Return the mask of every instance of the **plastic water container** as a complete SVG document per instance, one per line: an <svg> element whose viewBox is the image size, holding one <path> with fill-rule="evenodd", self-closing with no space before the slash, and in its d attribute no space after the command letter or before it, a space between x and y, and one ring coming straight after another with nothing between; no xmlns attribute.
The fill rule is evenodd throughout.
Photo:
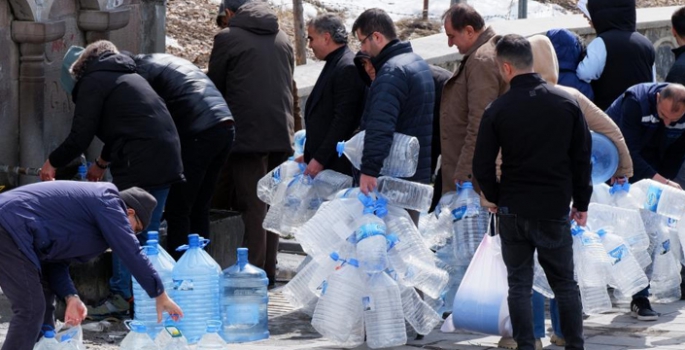
<svg viewBox="0 0 685 350"><path fill-rule="evenodd" d="M611 188L605 183L601 183L599 184L593 185L593 191L590 202L592 203L596 203L608 205L613 205L614 201L610 193Z"/></svg>
<svg viewBox="0 0 685 350"><path fill-rule="evenodd" d="M318 196L327 200L333 199L336 193L340 191L351 187L353 181L352 177L329 169L325 169L316 175L316 176L313 180L312 185Z"/></svg>
<svg viewBox="0 0 685 350"><path fill-rule="evenodd" d="M223 271L221 309L223 324L223 338L230 343L249 342L269 338L267 306L269 300L268 291L268 279L265 272L261 269L248 263L248 248L237 248L237 263Z"/></svg>
<svg viewBox="0 0 685 350"><path fill-rule="evenodd" d="M281 232L288 234L294 234L298 228L310 218L306 213L309 208L311 196L313 192L311 183L312 179L308 176L297 176L288 184L282 208L282 213ZM314 210L318 209L318 205Z"/></svg>
<svg viewBox="0 0 685 350"><path fill-rule="evenodd" d="M365 294L362 299L364 314L364 321L366 332L366 337L367 345L373 349L404 345L407 341L406 331L404 321L404 315L400 291L396 282L385 273L374 273L368 280L368 286Z"/></svg>
<svg viewBox="0 0 685 350"><path fill-rule="evenodd" d="M178 323L178 327L186 337L190 345L197 342L205 332L207 321L220 319L219 297L221 268L216 262L203 248L210 241L195 234L190 234L188 246L179 247L179 249L187 249L175 266L172 273L174 284L173 299L184 312L184 316Z"/></svg>
<svg viewBox="0 0 685 350"><path fill-rule="evenodd" d="M407 321L418 334L425 335L429 333L442 321L442 317L421 298L414 288L402 285L400 286L402 306L404 317Z"/></svg>
<svg viewBox="0 0 685 350"><path fill-rule="evenodd" d="M629 247L626 243L620 236L604 230L599 230L598 233L602 240L602 242L610 260L609 274L611 275L612 284L625 295L633 295L648 286L649 281L643 270L637 261L633 256Z"/></svg>
<svg viewBox="0 0 685 350"><path fill-rule="evenodd" d="M427 212L431 205L433 194L433 187L429 185L419 183L391 177L381 176L378 180L378 190L382 197L386 198L389 204L408 209L415 210L421 212Z"/></svg>
<svg viewBox="0 0 685 350"><path fill-rule="evenodd" d="M342 261L341 257L337 252L333 252L329 255L329 259L323 259L318 266L311 279L308 285L308 288L317 295L320 294L323 288L323 285L330 274L332 274Z"/></svg>
<svg viewBox="0 0 685 350"><path fill-rule="evenodd" d="M591 132L592 142L591 163L592 161L592 183L595 185L605 182L611 178L618 168L619 160L618 150L612 141L603 134L595 132Z"/></svg>
<svg viewBox="0 0 685 350"><path fill-rule="evenodd" d="M206 333L202 337L196 346L196 350L222 350L227 349L227 344L219 334L222 325L221 321L216 320L214 321L208 321L207 324Z"/></svg>
<svg viewBox="0 0 685 350"><path fill-rule="evenodd" d="M55 332L51 330L47 330L49 331L45 331L43 336L35 345L33 349L36 350L59 350L59 342L55 338Z"/></svg>
<svg viewBox="0 0 685 350"><path fill-rule="evenodd" d="M284 287L282 293L292 306L298 309L305 309L305 312L312 304L315 307L319 297L308 287L309 283L319 267L316 261L310 258L309 261L305 261L305 264L296 274Z"/></svg>
<svg viewBox="0 0 685 350"><path fill-rule="evenodd" d="M671 186L664 185L660 194L658 202L657 213L676 220L680 220L685 211L685 191L671 187Z"/></svg>
<svg viewBox="0 0 685 350"><path fill-rule="evenodd" d="M418 139L414 137L394 132L393 141L388 155L384 161L380 173L384 175L395 177L410 177L415 174L418 163L418 158L420 149L420 145ZM356 169L360 169L364 146L365 131L361 131L349 140L338 143L336 148L339 156L345 155Z"/></svg>
<svg viewBox="0 0 685 350"><path fill-rule="evenodd" d="M639 197L633 196L633 193L640 190L631 190L631 186L627 181L622 184L616 183L610 188L609 192L611 196L611 203L601 203L604 204L612 204L620 208L629 209L639 209L642 207L642 203L640 202Z"/></svg>
<svg viewBox="0 0 685 350"><path fill-rule="evenodd" d="M355 233L356 229L355 222L361 216L365 206L356 198L347 198L345 199L337 199L324 203L313 217L295 232L295 237L302 247L305 252L318 260L325 259L330 252L331 247L335 247Z"/></svg>
<svg viewBox="0 0 685 350"><path fill-rule="evenodd" d="M360 263L361 270L367 273L381 272L386 269L388 263L387 259L386 226L383 220L373 214L373 207L366 207L364 213L357 221L355 226L359 227L355 230L357 246L357 257Z"/></svg>
<svg viewBox="0 0 685 350"><path fill-rule="evenodd" d="M573 251L574 265L581 297L584 312L591 314L603 312L611 309L611 301L606 289L607 281L606 282L608 260L600 238L596 233L589 231L577 226L573 226L571 231L573 236Z"/></svg>
<svg viewBox="0 0 685 350"><path fill-rule="evenodd" d="M147 231L147 241L146 245L156 246L157 248L159 257L169 262L173 265L176 265L176 261L159 243L159 237L160 235L158 231ZM151 241L157 241L153 244L151 244ZM172 247L174 249L178 247Z"/></svg>
<svg viewBox="0 0 685 350"><path fill-rule="evenodd" d="M534 270L533 289L547 298L554 298L554 293L550 286L544 270L541 266L538 260L537 251L534 255Z"/></svg>
<svg viewBox="0 0 685 350"><path fill-rule="evenodd" d="M480 205L480 197L475 191L471 182L464 182L462 188L454 202L451 211L453 223L453 227L455 254L457 258L463 261L470 261L481 242L487 230L488 220L488 215L487 210Z"/></svg>
<svg viewBox="0 0 685 350"><path fill-rule="evenodd" d="M160 350L190 350L187 339L183 334L177 327L178 323L171 318L167 318L163 323L164 325L163 329L155 339L155 343Z"/></svg>
<svg viewBox="0 0 685 350"><path fill-rule="evenodd" d="M650 291L655 301L663 303L669 303L680 299L681 293L680 287L681 279L680 271L682 266L676 259L671 249L671 238L669 230L665 223L666 219L662 216L663 220L658 230L656 244L653 255L653 269L650 284Z"/></svg>
<svg viewBox="0 0 685 350"><path fill-rule="evenodd" d="M366 287L359 270L359 262L355 259L350 259L341 268L337 270L327 279L326 286L322 291L322 295L316 307L311 323L315 330L338 345L348 347L354 347L360 345L364 342L364 329L362 299Z"/></svg>
<svg viewBox="0 0 685 350"><path fill-rule="evenodd" d="M258 198L267 204L272 205L277 202L278 196L276 196L279 189L279 185L282 183L289 183L292 178L302 173L302 172L306 166L302 163L295 162L293 157L290 157L289 159L268 173L258 181L257 188L257 194Z"/></svg>
<svg viewBox="0 0 685 350"><path fill-rule="evenodd" d="M359 188L360 187L350 187L352 188L343 189L339 191L335 194L335 198L340 199L354 198L358 198L359 194L362 193Z"/></svg>
<svg viewBox="0 0 685 350"><path fill-rule="evenodd" d="M651 257L648 251L650 240L639 212L636 210L626 209L599 204L591 203L588 210L588 219L587 226L592 230L597 232L601 229L608 230L622 238L628 245L632 254L641 267L644 268L651 264Z"/></svg>
<svg viewBox="0 0 685 350"><path fill-rule="evenodd" d="M163 325L157 322L157 317L156 302L154 298L150 298L147 293L138 282L134 276L133 279L134 313L135 323L131 324L131 330L145 328L147 333L153 340L162 329ZM172 276L174 267L171 262L161 257L157 248L157 244L144 246L144 252L150 261L153 267L159 276L164 286L165 290L169 293L174 289L174 282Z"/></svg>
<svg viewBox="0 0 685 350"><path fill-rule="evenodd" d="M306 131L305 129L301 129L294 133L294 157L297 157L303 154L304 152L306 141Z"/></svg>
<svg viewBox="0 0 685 350"><path fill-rule="evenodd" d="M128 324L130 331L122 341L119 347L122 350L156 350L159 348L157 346L150 336L148 335L146 327L142 322L137 321L133 321Z"/></svg>
<svg viewBox="0 0 685 350"><path fill-rule="evenodd" d="M434 261L435 255L429 248L406 210L389 205L387 209L388 214L382 217L386 225L388 234L396 234L398 241L394 248L396 250L405 257L414 256L423 261Z"/></svg>

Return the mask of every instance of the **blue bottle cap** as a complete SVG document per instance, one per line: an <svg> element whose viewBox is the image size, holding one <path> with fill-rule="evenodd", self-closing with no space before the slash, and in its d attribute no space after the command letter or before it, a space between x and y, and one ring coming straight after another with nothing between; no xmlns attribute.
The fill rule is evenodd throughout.
<svg viewBox="0 0 685 350"><path fill-rule="evenodd" d="M337 261L340 259L339 254L337 252L333 252L329 255L332 260Z"/></svg>
<svg viewBox="0 0 685 350"><path fill-rule="evenodd" d="M237 262L241 269L248 263L248 248L238 248L237 251Z"/></svg>
<svg viewBox="0 0 685 350"><path fill-rule="evenodd" d="M607 233L606 230L602 229L601 229L596 232L600 238L604 237L606 234Z"/></svg>
<svg viewBox="0 0 685 350"><path fill-rule="evenodd" d="M147 256L151 256L158 255L159 253L159 251L157 247L156 241L148 241L148 243L153 242L155 242L155 244L149 244L143 247L145 255Z"/></svg>
<svg viewBox="0 0 685 350"><path fill-rule="evenodd" d="M157 231L148 231L147 234L148 240L155 240L159 241L159 232Z"/></svg>
<svg viewBox="0 0 685 350"><path fill-rule="evenodd" d="M46 330L48 331L45 331L43 336L46 338L55 338L55 331L51 330Z"/></svg>
<svg viewBox="0 0 685 350"><path fill-rule="evenodd" d="M473 189L473 183L469 181L465 181L461 186L462 189Z"/></svg>
<svg viewBox="0 0 685 350"><path fill-rule="evenodd" d="M200 247L200 236L197 234L189 234L188 237L188 242L189 248L195 248Z"/></svg>
<svg viewBox="0 0 685 350"><path fill-rule="evenodd" d="M342 142L338 142L336 146L336 150L338 154L338 157L342 157L345 147L345 141L340 141Z"/></svg>
<svg viewBox="0 0 685 350"><path fill-rule="evenodd" d="M359 263L357 259L352 258L347 261L348 264L358 268L359 267Z"/></svg>
<svg viewBox="0 0 685 350"><path fill-rule="evenodd" d="M576 225L572 225L571 230L572 235L575 236L581 234L585 231L582 227Z"/></svg>

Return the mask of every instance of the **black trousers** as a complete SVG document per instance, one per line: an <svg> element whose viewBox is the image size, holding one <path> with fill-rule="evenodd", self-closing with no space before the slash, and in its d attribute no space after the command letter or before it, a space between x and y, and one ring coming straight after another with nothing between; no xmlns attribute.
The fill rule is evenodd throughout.
<svg viewBox="0 0 685 350"><path fill-rule="evenodd" d="M566 341L566 350L584 350L582 307L578 286L574 278L574 270L571 232L568 217L554 219L530 219L512 214L506 214L506 208L499 208L505 214L498 214L500 236L502 243L503 260L507 268L509 289L508 302L514 337L520 350L535 350L535 344L531 299L533 282L534 253L537 249L539 262L546 274L559 306L561 329Z"/></svg>
<svg viewBox="0 0 685 350"><path fill-rule="evenodd" d="M191 138L181 140L181 147L182 159L186 181L181 183L173 184L170 189L165 208L165 215L168 225L167 247L170 253L176 260L183 254L174 250L179 246L187 243L187 236L191 233L197 233L204 237L209 237L209 218L210 204L219 175L228 157L234 136L234 129L232 124L222 123L198 134Z"/></svg>

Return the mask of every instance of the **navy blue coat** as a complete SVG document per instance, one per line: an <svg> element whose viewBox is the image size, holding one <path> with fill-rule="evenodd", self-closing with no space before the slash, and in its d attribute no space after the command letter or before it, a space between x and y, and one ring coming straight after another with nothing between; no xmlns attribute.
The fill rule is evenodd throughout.
<svg viewBox="0 0 685 350"><path fill-rule="evenodd" d="M419 56L413 53L410 43L394 40L385 46L379 55L372 59L376 72L376 78L370 87L361 123L361 130L366 130L361 168L361 173L378 178L384 160L388 156L395 132L417 137L420 144L419 160L416 172L409 180L425 183L430 183L431 146L433 114L435 95L432 74L428 64Z"/></svg>
<svg viewBox="0 0 685 350"><path fill-rule="evenodd" d="M550 40L556 52L559 68L559 73L558 84L561 85L575 88L586 96L590 101L594 100L594 93L590 84L579 79L576 73L577 68L582 59L584 49L578 37L570 31L562 28L549 30L546 35Z"/></svg>

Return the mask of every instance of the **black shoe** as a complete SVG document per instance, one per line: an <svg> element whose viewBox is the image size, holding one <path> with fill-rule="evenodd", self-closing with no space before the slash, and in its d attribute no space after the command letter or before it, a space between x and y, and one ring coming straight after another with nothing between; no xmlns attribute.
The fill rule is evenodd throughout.
<svg viewBox="0 0 685 350"><path fill-rule="evenodd" d="M417 334L415 338L415 340L420 340L424 339L424 335L418 334Z"/></svg>
<svg viewBox="0 0 685 350"><path fill-rule="evenodd" d="M641 297L632 300L631 305L631 316L636 318L641 321L654 321L658 319L660 315L652 309L650 302L647 298Z"/></svg>

